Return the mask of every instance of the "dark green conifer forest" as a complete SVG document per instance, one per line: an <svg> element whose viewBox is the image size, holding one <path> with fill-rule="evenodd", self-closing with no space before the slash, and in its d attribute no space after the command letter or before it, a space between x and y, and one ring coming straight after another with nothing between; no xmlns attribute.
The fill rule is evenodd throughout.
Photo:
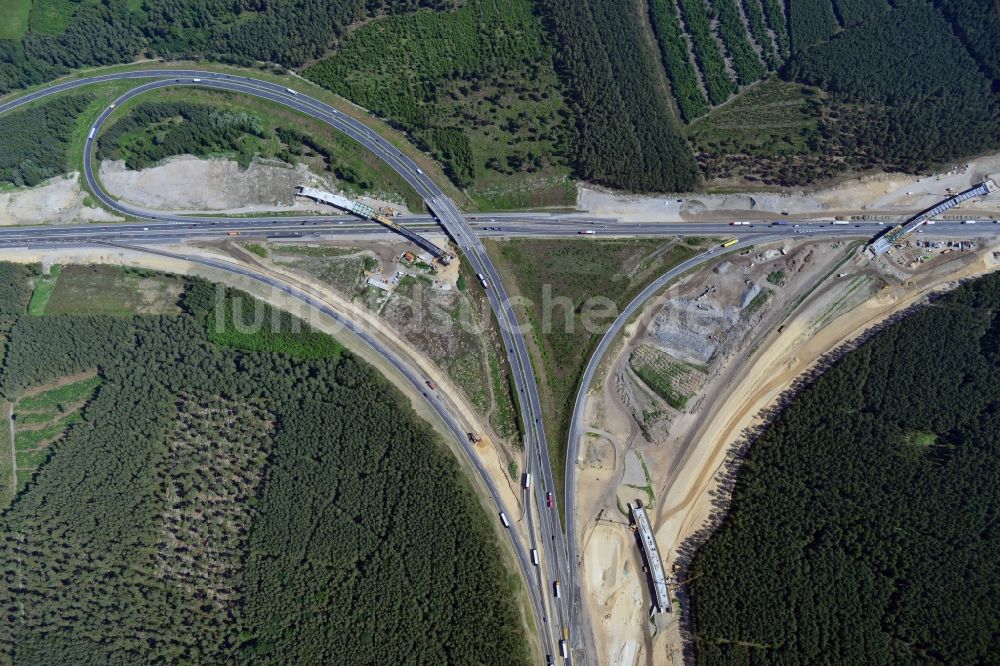
<svg viewBox="0 0 1000 666"><path fill-rule="evenodd" d="M700 664L900 664L925 663L988 664L1000 660L1000 597L997 586L1000 571L1000 275L994 274L964 285L881 332L845 356L782 409L752 445L737 475L729 513L716 533L697 551L689 572L694 645Z"/></svg>
<svg viewBox="0 0 1000 666"><path fill-rule="evenodd" d="M449 452L394 388L362 361L289 316L259 311L268 327L252 336L253 306L215 321L218 292L228 313L234 302L253 303L248 296L194 280L187 285L181 316L26 316L26 271L2 266L0 289L16 307L9 329L0 387L6 397L69 374L97 368L99 389L0 519L0 663L34 664L239 663L408 663L521 664L528 658L511 581L505 573L493 529ZM305 332L297 346L288 343L296 329Z"/></svg>

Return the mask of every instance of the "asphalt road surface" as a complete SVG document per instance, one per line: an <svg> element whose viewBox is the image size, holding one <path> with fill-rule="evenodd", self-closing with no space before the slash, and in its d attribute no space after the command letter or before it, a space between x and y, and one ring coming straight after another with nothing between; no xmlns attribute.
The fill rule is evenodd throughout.
<svg viewBox="0 0 1000 666"><path fill-rule="evenodd" d="M637 223L588 216L521 213L490 214L468 219L433 181L395 147L364 124L311 97L263 80L198 70L140 70L69 80L0 104L0 114L59 92L107 81L134 79L146 81L125 93L101 114L94 126L96 136L116 106L129 99L168 86L199 86L255 96L289 107L321 121L347 135L385 161L425 199L433 216L410 216L398 220L418 234L444 230L461 249L473 270L488 282L487 294L505 345L518 398L525 436L525 472L532 473L532 487L522 490L529 546L540 551L540 566L533 567L515 530L508 530L532 597L532 603L546 652L558 658L558 640L567 635L575 653L584 663L595 663L589 628L575 580L577 561L573 513L576 448L582 407L590 380L616 333L644 301L677 275L719 255L718 249L709 250L662 275L625 309L600 342L585 371L572 417L570 445L566 462L566 532L564 536L555 507L548 507L547 495L555 489L533 366L506 291L482 244L480 236L523 237L577 235L586 230L586 237L705 235L740 237L738 248L782 238L808 235L869 238L889 223L857 222L835 225L829 222L789 221L763 221L749 225ZM84 177L91 192L107 207L137 221L123 224L0 228L0 246L42 245L63 246L85 243L106 243L191 261L252 278L280 290L337 320L374 348L422 392L460 442L500 510L507 512L489 475L472 452L466 435L436 395L425 391L422 378L363 331L305 292L237 265L193 255L180 255L147 245L239 235L299 239L330 236L368 236L391 231L340 216L294 215L227 217L165 213L123 204L104 191L94 172L94 140L87 140L84 153ZM952 237L983 235L985 225L939 222L927 236ZM562 598L554 598L553 583L561 580ZM142 242L146 247L124 244Z"/></svg>
<svg viewBox="0 0 1000 666"><path fill-rule="evenodd" d="M418 166L383 138L358 121L315 99L279 85L251 78L191 70L142 70L130 72L121 72L68 81L30 93L0 106L0 113L56 93L99 82L127 79L150 79L123 94L99 116L84 147L84 177L89 189L107 207L133 218L190 225L185 216L146 210L121 203L104 191L94 173L93 148L102 125L118 105L132 98L164 87L181 86L205 87L250 95L286 106L323 122L352 138L390 165L423 197L447 232L465 253L473 271L488 276L493 285L487 292L509 353L515 386L520 395L524 425L526 461L538 456L545 468L538 470L540 478L551 488L551 475L534 377L524 343L498 276L481 244L456 206ZM543 639L543 649L550 655L557 655L557 636L568 635L566 597L553 600L531 575L524 578L532 591L533 607ZM539 509L541 533L531 535L534 547L544 554L545 565L553 575L564 578L565 544L560 524L547 512ZM524 568L525 558L524 549L514 530L508 530ZM483 470L479 470L502 512L502 501ZM465 432L456 434L461 441L465 439ZM287 285L280 285L283 290L292 289Z"/></svg>

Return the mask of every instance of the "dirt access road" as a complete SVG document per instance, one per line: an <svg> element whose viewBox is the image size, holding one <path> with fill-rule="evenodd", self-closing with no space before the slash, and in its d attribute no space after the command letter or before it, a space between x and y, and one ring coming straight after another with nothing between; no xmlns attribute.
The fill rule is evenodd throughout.
<svg viewBox="0 0 1000 666"><path fill-rule="evenodd" d="M107 264L137 267L167 273L195 276L242 290L274 306L297 316L316 328L332 335L353 353L373 366L408 398L415 411L436 430L455 456L488 515L496 515L495 503L448 427L414 386L381 355L349 330L324 316L319 316L314 309L278 290L269 288L255 280L191 262L122 249L89 247L48 250L9 248L0 249L0 260L20 263L65 264ZM415 371L437 382L450 414L469 432L484 432L483 427L473 409L455 396L460 394L450 387L447 378L428 361L412 350L390 330L374 321L372 313L359 310L360 306L344 302L337 294L316 284L302 282L299 278L250 262L239 262L242 267L275 277L304 291L351 320ZM501 459L488 440L475 446L475 451L492 478L513 518L521 512L517 482L509 479ZM531 604L523 584L519 588L519 601L526 634L533 646L538 644L536 628L530 614ZM521 571L509 540L502 532L499 521L494 520L498 539L511 571ZM163 249L237 263L233 257L209 250L185 247ZM524 532L516 522L514 529Z"/></svg>
<svg viewBox="0 0 1000 666"><path fill-rule="evenodd" d="M849 292L850 279L840 279L836 273L807 289L808 296L774 326L748 338L742 350L730 350L734 364L708 383L698 409L677 416L670 424L671 437L644 449L632 414L622 402L621 374L610 370L600 390L591 395L586 422L589 428L587 447L581 447L578 518L584 556L581 584L591 613L600 662L618 666L682 664L682 649L677 612L649 620L650 595L635 540L614 506L617 497L642 497L621 458L642 449L650 467L656 501L652 514L660 552L666 554L666 569L671 573L678 547L710 520L717 477L731 446L746 428L758 424L758 415L819 358L933 292L953 287L959 280L998 270L996 240L979 251L941 255L895 286L876 287L882 282L871 279L873 293ZM875 269L857 255L841 269L869 276ZM627 359L631 347L622 345L615 364ZM708 281L718 281L718 274L707 271ZM605 507L595 521L596 507Z"/></svg>

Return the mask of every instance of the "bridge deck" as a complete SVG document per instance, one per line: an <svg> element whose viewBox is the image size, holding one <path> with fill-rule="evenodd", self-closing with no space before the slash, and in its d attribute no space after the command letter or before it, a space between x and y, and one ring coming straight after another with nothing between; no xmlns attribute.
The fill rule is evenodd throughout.
<svg viewBox="0 0 1000 666"><path fill-rule="evenodd" d="M366 220L374 221L405 237L443 263L447 264L451 257L446 251L422 236L398 224L389 218L379 214L371 207L361 203L353 201L340 195L305 186L301 186L296 189L298 195L338 208Z"/></svg>
<svg viewBox="0 0 1000 666"><path fill-rule="evenodd" d="M968 200L976 197L985 196L996 189L996 185L990 180L986 180L981 183L946 199L912 217L903 224L889 230L869 244L868 248L874 256L880 256L889 250L893 244L901 240L927 221Z"/></svg>
<svg viewBox="0 0 1000 666"><path fill-rule="evenodd" d="M636 523L649 569L650 576L652 580L656 606L659 613L671 612L671 606L663 566L647 514L641 503L637 501L637 506L633 507L629 505L630 510Z"/></svg>

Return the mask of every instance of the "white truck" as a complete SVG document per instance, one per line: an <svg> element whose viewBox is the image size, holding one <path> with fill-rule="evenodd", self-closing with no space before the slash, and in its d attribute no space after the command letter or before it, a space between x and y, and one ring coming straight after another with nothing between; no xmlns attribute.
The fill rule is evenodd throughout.
<svg viewBox="0 0 1000 666"><path fill-rule="evenodd" d="M510 527L510 523L507 517L504 512L501 511L499 514L501 520L505 528L509 528Z"/></svg>

